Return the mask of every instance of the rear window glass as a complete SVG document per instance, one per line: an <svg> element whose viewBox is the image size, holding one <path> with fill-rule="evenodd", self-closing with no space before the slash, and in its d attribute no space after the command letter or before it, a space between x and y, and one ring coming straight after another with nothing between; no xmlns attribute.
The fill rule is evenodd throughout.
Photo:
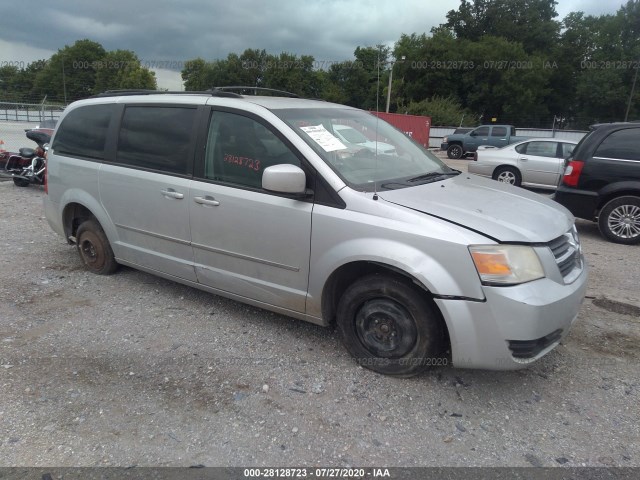
<svg viewBox="0 0 640 480"><path fill-rule="evenodd" d="M594 154L594 157L600 157L631 160L640 160L640 128L627 128L629 129L619 130L612 133L601 143Z"/></svg>
<svg viewBox="0 0 640 480"><path fill-rule="evenodd" d="M533 141L528 144L526 152L529 155L547 157L555 157L557 153L557 142L545 142Z"/></svg>
<svg viewBox="0 0 640 480"><path fill-rule="evenodd" d="M117 153L117 163L177 174L190 174L191 163L190 158L192 133L197 109L187 107L168 107L134 106L126 108L119 133Z"/></svg>
<svg viewBox="0 0 640 480"><path fill-rule="evenodd" d="M75 156L96 159L104 159L104 148L108 129L112 114L116 107L116 104L103 104L99 105L89 105L77 108L65 116L56 134L51 149L57 154Z"/></svg>
<svg viewBox="0 0 640 480"><path fill-rule="evenodd" d="M506 137L507 133L507 128L505 127L493 127L493 129L491 135L493 137Z"/></svg>

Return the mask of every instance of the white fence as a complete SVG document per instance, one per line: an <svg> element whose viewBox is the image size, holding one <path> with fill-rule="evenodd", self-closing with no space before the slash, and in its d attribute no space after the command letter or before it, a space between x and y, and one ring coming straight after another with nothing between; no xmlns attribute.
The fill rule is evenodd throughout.
<svg viewBox="0 0 640 480"><path fill-rule="evenodd" d="M536 129L520 128L516 128L517 136L545 138L552 137L569 140L579 141L588 131L566 130ZM440 148L441 143L444 136L451 135L457 127L436 127L432 126L430 130L429 148Z"/></svg>
<svg viewBox="0 0 640 480"><path fill-rule="evenodd" d="M33 122L38 123L43 120L52 119L58 119L62 112L62 107L55 105L51 105L44 103L39 104L17 103L0 102L0 121L27 122Z"/></svg>

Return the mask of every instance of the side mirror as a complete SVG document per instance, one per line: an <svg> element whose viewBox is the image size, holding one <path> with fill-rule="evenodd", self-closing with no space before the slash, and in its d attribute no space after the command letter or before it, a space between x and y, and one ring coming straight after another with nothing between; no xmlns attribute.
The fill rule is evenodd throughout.
<svg viewBox="0 0 640 480"><path fill-rule="evenodd" d="M262 188L266 190L279 193L296 194L302 194L306 193L306 176L303 170L294 165L288 164L281 164L268 167L264 170L262 178Z"/></svg>
<svg viewBox="0 0 640 480"><path fill-rule="evenodd" d="M473 137L477 136L477 133L475 131L471 131L470 133L469 131L469 135Z"/></svg>

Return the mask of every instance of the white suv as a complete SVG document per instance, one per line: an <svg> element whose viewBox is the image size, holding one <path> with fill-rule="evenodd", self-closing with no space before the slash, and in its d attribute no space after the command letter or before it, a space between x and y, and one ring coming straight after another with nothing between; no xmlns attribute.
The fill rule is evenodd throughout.
<svg viewBox="0 0 640 480"><path fill-rule="evenodd" d="M205 93L112 92L71 104L60 119L48 156L46 215L52 228L77 248L87 269L99 274L113 273L120 263L223 296L322 325L337 325L347 348L360 364L384 374L411 376L427 366L447 364L467 368L506 369L519 368L552 350L568 332L585 294L587 274L572 216L557 203L526 191L450 169L389 124L362 110L320 101L263 96L245 96L216 89ZM336 131L347 125L371 140L393 146L391 154L347 146Z"/></svg>

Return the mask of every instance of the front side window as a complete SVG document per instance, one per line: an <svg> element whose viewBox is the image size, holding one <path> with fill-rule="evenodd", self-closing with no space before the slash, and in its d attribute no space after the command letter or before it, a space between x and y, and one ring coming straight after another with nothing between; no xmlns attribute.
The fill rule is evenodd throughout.
<svg viewBox="0 0 640 480"><path fill-rule="evenodd" d="M474 136L485 137L489 135L489 127L481 127L474 130Z"/></svg>
<svg viewBox="0 0 640 480"><path fill-rule="evenodd" d="M262 188L262 171L269 166L283 164L292 164L300 167L300 161L287 145L270 130L260 123L251 118L234 113L214 111L210 121L206 150L204 175L207 179L254 188Z"/></svg>
<svg viewBox="0 0 640 480"><path fill-rule="evenodd" d="M59 128L52 145L52 149L56 154L68 155L100 160L104 159L105 142L110 121L116 106L115 104L98 104L84 106L74 109L66 115Z"/></svg>
<svg viewBox="0 0 640 480"><path fill-rule="evenodd" d="M628 129L619 130L612 133L601 143L594 154L594 157L599 157L630 160L640 160L640 128L626 128Z"/></svg>
<svg viewBox="0 0 640 480"><path fill-rule="evenodd" d="M192 135L197 108L182 107L132 106L125 109L119 134L116 162L121 164L175 174L189 175L191 166L190 155L193 140Z"/></svg>
<svg viewBox="0 0 640 480"><path fill-rule="evenodd" d="M274 109L273 112L286 123L352 188L362 191L387 190L403 188L440 180L458 173L444 165L439 159L386 122L365 111L344 107L346 108L306 108Z"/></svg>
<svg viewBox="0 0 640 480"><path fill-rule="evenodd" d="M548 157L556 157L557 151L557 142L529 142L526 150L526 154L535 156Z"/></svg>

